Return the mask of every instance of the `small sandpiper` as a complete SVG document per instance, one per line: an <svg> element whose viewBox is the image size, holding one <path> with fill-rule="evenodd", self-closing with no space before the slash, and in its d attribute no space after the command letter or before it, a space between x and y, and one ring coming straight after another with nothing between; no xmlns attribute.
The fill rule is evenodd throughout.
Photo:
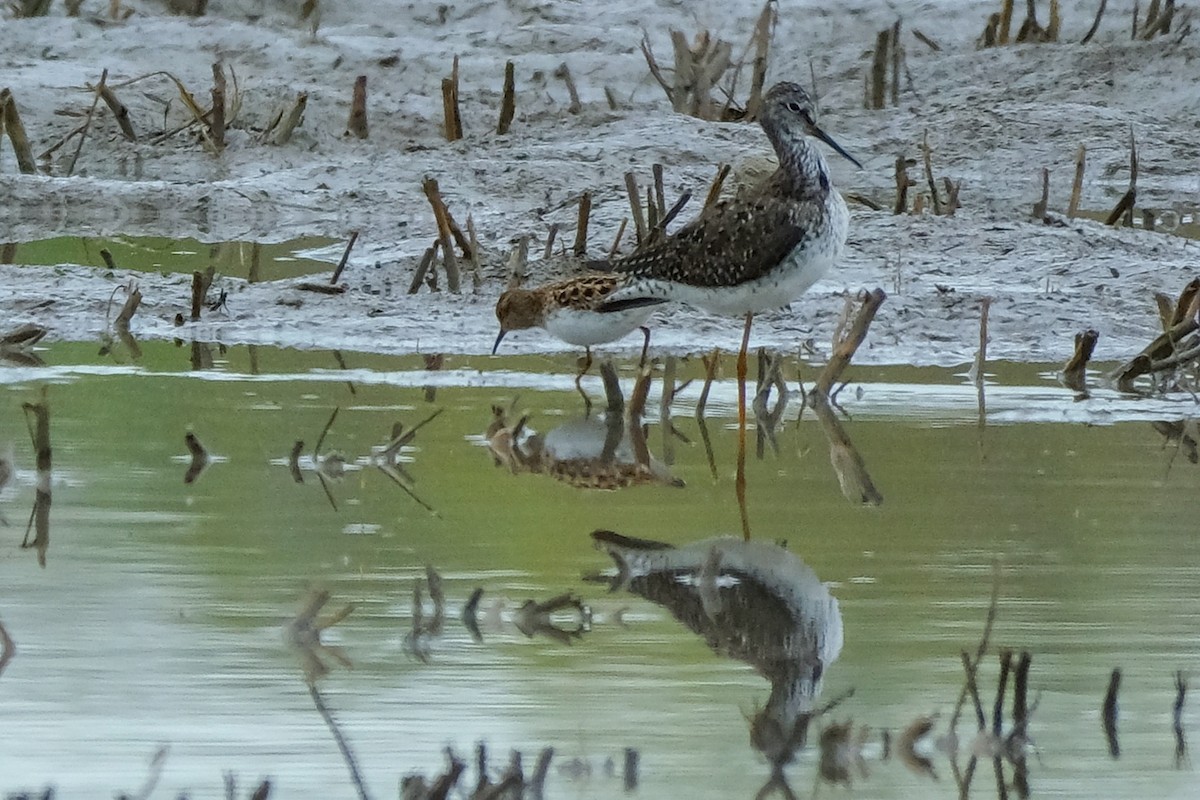
<svg viewBox="0 0 1200 800"><path fill-rule="evenodd" d="M493 355L509 331L540 327L566 343L585 347L585 361L576 379L576 386L592 365L591 346L618 340L639 327L645 336L641 359L646 357L650 333L645 323L661 300L648 300L624 309L616 309L601 313L598 309L626 279L623 275L598 274L575 277L530 289L512 288L502 293L496 305L496 315L501 327L492 350Z"/></svg>
<svg viewBox="0 0 1200 800"><path fill-rule="evenodd" d="M776 83L764 96L759 122L778 156L779 168L761 183L735 197L712 204L693 221L660 244L605 266L627 278L598 308L603 312L622 313L666 300L681 301L716 313L746 315L738 364L739 396L739 500L743 499L746 355L753 313L783 307L820 279L840 257L848 233L849 211L839 192L833 188L827 163L810 136L821 140L858 167L862 166L815 124L813 103L807 92L796 83ZM743 533L749 534L743 509Z"/></svg>

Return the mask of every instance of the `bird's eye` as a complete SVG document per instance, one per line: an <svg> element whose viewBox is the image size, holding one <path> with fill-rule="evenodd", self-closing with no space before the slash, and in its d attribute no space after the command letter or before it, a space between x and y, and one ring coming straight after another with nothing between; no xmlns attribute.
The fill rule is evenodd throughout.
<svg viewBox="0 0 1200 800"><path fill-rule="evenodd" d="M794 101L789 101L787 104L787 108L794 113L800 114L802 110L801 106L798 102Z"/></svg>

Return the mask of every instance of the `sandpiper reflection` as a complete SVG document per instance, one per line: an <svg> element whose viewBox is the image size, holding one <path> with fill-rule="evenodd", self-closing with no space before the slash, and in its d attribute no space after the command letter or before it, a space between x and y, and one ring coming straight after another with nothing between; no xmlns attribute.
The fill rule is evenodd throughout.
<svg viewBox="0 0 1200 800"><path fill-rule="evenodd" d="M716 537L679 547L655 541L634 538L601 529L591 534L597 545L612 557L619 572L609 580L610 591L625 589L663 607L703 639L716 653L748 663L772 684L766 705L751 720L751 746L763 753L777 773L805 743L809 723L816 712L824 672L839 656L844 635L838 604L810 567L778 544Z"/></svg>
<svg viewBox="0 0 1200 800"><path fill-rule="evenodd" d="M530 430L528 414L511 423L509 417L510 411L501 406L492 406L492 420L483 436L496 465L505 467L515 474L524 472L547 475L577 488L613 490L637 485L654 484L683 487L683 481L673 476L667 466L650 454L641 417L641 405L633 402L626 408L614 367L607 360L601 367L607 401L606 412L570 419L542 435ZM634 397L644 403L645 391L638 392L635 385ZM643 372L638 379L639 383L649 379L649 372Z"/></svg>

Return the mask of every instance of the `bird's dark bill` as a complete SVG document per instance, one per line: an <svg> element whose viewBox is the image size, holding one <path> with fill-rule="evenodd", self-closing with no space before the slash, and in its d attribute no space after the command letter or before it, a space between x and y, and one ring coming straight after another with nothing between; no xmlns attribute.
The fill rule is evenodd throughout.
<svg viewBox="0 0 1200 800"><path fill-rule="evenodd" d="M814 124L812 127L812 134L836 151L839 154L854 164L861 169L862 167L861 163L844 150L841 146L822 130Z"/></svg>

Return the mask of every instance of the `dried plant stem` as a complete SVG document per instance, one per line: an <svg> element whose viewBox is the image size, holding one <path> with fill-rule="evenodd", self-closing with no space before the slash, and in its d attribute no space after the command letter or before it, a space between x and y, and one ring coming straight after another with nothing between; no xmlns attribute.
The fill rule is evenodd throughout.
<svg viewBox="0 0 1200 800"><path fill-rule="evenodd" d="M903 155L896 156L895 167L896 199L893 208L893 214L897 215L905 213L908 204L907 200L909 187L913 184L907 173L907 161Z"/></svg>
<svg viewBox="0 0 1200 800"><path fill-rule="evenodd" d="M1097 11L1093 21L1087 32L1081 41L1081 44L1087 44L1093 37L1097 31L1106 8L1107 0L1101 0Z"/></svg>
<svg viewBox="0 0 1200 800"><path fill-rule="evenodd" d="M416 294L419 290L421 284L425 279L426 275L432 264L440 244L440 239L434 245L427 248L415 271L407 293L410 294Z"/></svg>
<svg viewBox="0 0 1200 800"><path fill-rule="evenodd" d="M438 229L444 264L446 270L448 290L456 294L460 287L460 275L456 256L453 248L451 226L449 213L441 197L437 180L432 178L426 178L423 182L422 187L433 210Z"/></svg>
<svg viewBox="0 0 1200 800"><path fill-rule="evenodd" d="M1130 175L1128 189L1106 219L1105 224L1113 226L1124 219L1125 226L1132 227L1132 214L1136 199L1136 184L1138 173L1138 164L1136 143L1131 125L1130 130Z"/></svg>
<svg viewBox="0 0 1200 800"><path fill-rule="evenodd" d="M442 92L445 136L448 141L455 141L463 138L463 131L459 109L459 57L454 55L451 77L442 79Z"/></svg>
<svg viewBox="0 0 1200 800"><path fill-rule="evenodd" d="M0 622L0 675L4 670L16 652L15 644L8 633L5 627Z"/></svg>
<svg viewBox="0 0 1200 800"><path fill-rule="evenodd" d="M567 63L563 62L554 72L555 77L563 80L567 88L570 98L570 103L568 107L568 113L575 114L580 113L582 106L577 89Z"/></svg>
<svg viewBox="0 0 1200 800"><path fill-rule="evenodd" d="M636 238L639 245L646 241L648 232L645 218L640 200L640 193L636 177L633 172L627 172L624 176L635 226Z"/></svg>
<svg viewBox="0 0 1200 800"><path fill-rule="evenodd" d="M584 191L580 197L579 203L577 228L573 251L576 256L582 257L586 252L592 197L590 192Z"/></svg>
<svg viewBox="0 0 1200 800"><path fill-rule="evenodd" d="M129 141L136 141L136 136L130 120L128 109L114 94L110 86L103 82L96 88L100 95L113 114L124 138Z"/></svg>
<svg viewBox="0 0 1200 800"><path fill-rule="evenodd" d="M337 284L339 279L347 264L351 251L355 244L359 235L359 231L355 230L350 235L341 257L330 279L330 284Z"/></svg>
<svg viewBox="0 0 1200 800"><path fill-rule="evenodd" d="M1003 0L997 34L997 43L1001 45L1008 44L1010 39L1014 0Z"/></svg>
<svg viewBox="0 0 1200 800"><path fill-rule="evenodd" d="M1081 144L1076 156L1074 176L1071 195L1067 212L1068 219L1073 219L1077 214L1081 198L1082 186L1085 172L1086 152L1086 147Z"/></svg>
<svg viewBox="0 0 1200 800"><path fill-rule="evenodd" d="M37 174L36 165L27 135L16 106L15 100L9 88L0 90L0 132L6 132L12 145L17 161L19 170L25 174Z"/></svg>
<svg viewBox="0 0 1200 800"><path fill-rule="evenodd" d="M724 183L731 171L731 166L728 164L721 164L706 196L704 207L707 208L719 200Z"/></svg>
<svg viewBox="0 0 1200 800"><path fill-rule="evenodd" d="M515 114L515 67L513 62L510 60L506 62L501 109L497 130L498 134L503 135L508 133Z"/></svg>
<svg viewBox="0 0 1200 800"><path fill-rule="evenodd" d="M1099 335L1097 331L1093 329L1088 330L1075 334L1073 355L1064 366L1060 377L1066 386L1077 391L1082 391L1085 385L1086 368L1093 354Z"/></svg>
<svg viewBox="0 0 1200 800"><path fill-rule="evenodd" d="M226 90L227 84L221 62L215 62L212 66L212 71L214 83L211 94L212 102L212 108L209 125L214 146L219 150L225 148L226 118L225 112ZM132 138L132 130L128 138Z"/></svg>
<svg viewBox="0 0 1200 800"><path fill-rule="evenodd" d="M1046 220L1048 208L1049 182L1049 178L1050 174L1048 168L1043 167L1042 172L1042 191L1040 199L1033 207L1032 218L1036 221L1042 221Z"/></svg>
<svg viewBox="0 0 1200 800"><path fill-rule="evenodd" d="M828 396L833 386L849 364L855 352L865 338L870 325L876 313L886 298L886 294L880 287L872 291L862 293L860 297L862 304L850 330L845 336L839 335L828 363L816 381L815 391L820 395Z"/></svg>
<svg viewBox="0 0 1200 800"><path fill-rule="evenodd" d="M611 261L616 255L618 251L620 243L626 229L628 222L628 218L623 218L619 226L612 245L608 254L608 259Z"/></svg>
<svg viewBox="0 0 1200 800"><path fill-rule="evenodd" d="M982 384L984 380L984 373L986 368L988 336L988 323L992 297L984 297L981 301L981 311L979 337L979 345L974 366L975 375L974 380L976 384Z"/></svg>
<svg viewBox="0 0 1200 800"><path fill-rule="evenodd" d="M295 129L300 124L307 104L308 92L299 92L293 103L268 126L265 133L270 136L270 143L277 145L282 145L288 142Z"/></svg>
<svg viewBox="0 0 1200 800"><path fill-rule="evenodd" d="M756 119L761 106L763 90L765 86L771 41L777 20L778 10L776 3L768 1L764 5L757 21L752 38L755 48L755 54L752 65L751 87L745 111L747 119Z"/></svg>
<svg viewBox="0 0 1200 800"><path fill-rule="evenodd" d="M80 137L75 151L67 165L66 174L68 177L72 175L94 116L95 109L101 97L101 87L105 86L107 78L107 69L103 69L99 83L95 90L95 95L92 103L85 117L85 121L80 131Z"/></svg>
<svg viewBox="0 0 1200 800"><path fill-rule="evenodd" d="M472 273L472 286L473 292L477 293L481 289L482 283L480 249L472 215L469 214L467 218L467 231L469 248L468 258L470 262Z"/></svg>
<svg viewBox="0 0 1200 800"><path fill-rule="evenodd" d="M922 151L925 173L930 192L932 208L935 215L940 215L942 212L942 205L938 193L933 175L931 160L931 149L928 142L928 130L926 129L924 133L922 145Z"/></svg>
<svg viewBox="0 0 1200 800"><path fill-rule="evenodd" d="M352 102L346 128L347 133L361 139L367 139L369 135L369 130L367 114L367 76L361 75L356 78L352 92Z"/></svg>
<svg viewBox="0 0 1200 800"><path fill-rule="evenodd" d="M891 30L885 29L877 34L871 73L871 86L870 109L882 109L885 104L888 57L888 52L890 44Z"/></svg>

